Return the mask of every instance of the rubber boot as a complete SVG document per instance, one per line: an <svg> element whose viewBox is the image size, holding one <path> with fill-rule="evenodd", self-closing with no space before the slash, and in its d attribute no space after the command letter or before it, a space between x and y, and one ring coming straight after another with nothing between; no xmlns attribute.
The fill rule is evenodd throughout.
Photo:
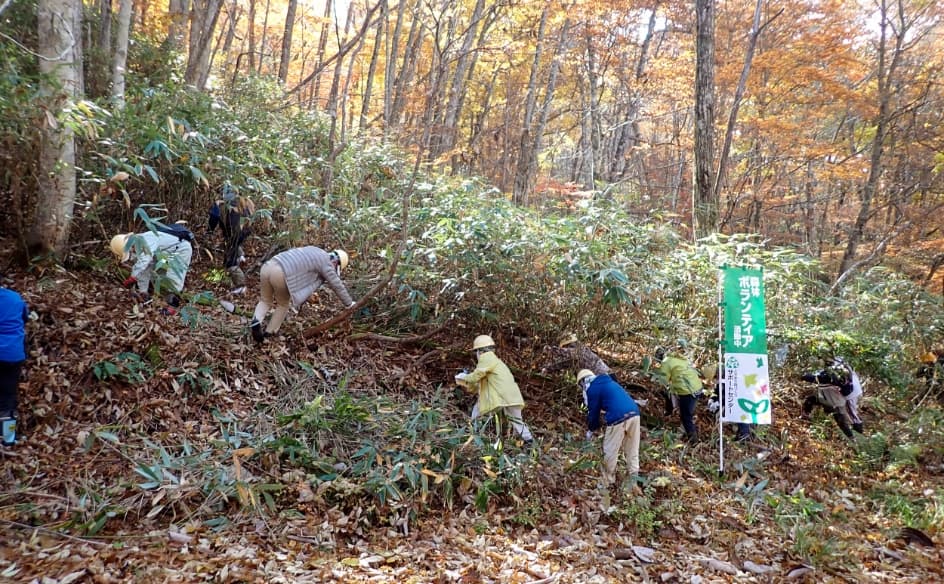
<svg viewBox="0 0 944 584"><path fill-rule="evenodd" d="M852 424L852 428L857 432L864 435L864 428L863 423L854 423L856 424Z"/></svg>
<svg viewBox="0 0 944 584"><path fill-rule="evenodd" d="M839 427L843 433L847 438L853 438L853 433L849 426L847 421L844 415L838 411L834 411L833 416Z"/></svg>
<svg viewBox="0 0 944 584"><path fill-rule="evenodd" d="M0 417L0 434L2 434L2 442L3 446L13 446L16 442L16 417L14 412L7 412L6 414Z"/></svg>
<svg viewBox="0 0 944 584"><path fill-rule="evenodd" d="M251 321L251 333L253 338L255 342L259 343L263 342L266 336L262 329L262 324L256 320Z"/></svg>

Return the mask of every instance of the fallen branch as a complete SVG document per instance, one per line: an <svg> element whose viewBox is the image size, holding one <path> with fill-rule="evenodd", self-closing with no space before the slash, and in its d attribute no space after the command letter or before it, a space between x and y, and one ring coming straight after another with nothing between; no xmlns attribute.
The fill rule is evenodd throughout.
<svg viewBox="0 0 944 584"><path fill-rule="evenodd" d="M420 335L414 335L402 337L389 336L370 332L351 335L350 340L359 340L363 339L404 344L416 343L424 341L434 336L445 329L449 322L447 321L440 326L432 330Z"/></svg>
<svg viewBox="0 0 944 584"><path fill-rule="evenodd" d="M106 546L111 545L105 542L73 536L59 531L39 526L33 526L5 519L0 519L0 522L13 527L22 529L39 531L47 534L60 537L78 542L91 544L99 546Z"/></svg>

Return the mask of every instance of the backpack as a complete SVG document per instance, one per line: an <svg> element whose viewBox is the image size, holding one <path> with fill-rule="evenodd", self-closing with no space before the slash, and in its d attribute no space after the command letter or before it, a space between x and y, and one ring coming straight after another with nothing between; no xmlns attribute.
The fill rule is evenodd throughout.
<svg viewBox="0 0 944 584"><path fill-rule="evenodd" d="M193 243L195 239L194 234L182 224L174 223L176 224L164 225L154 225L157 231L176 236L179 240Z"/></svg>

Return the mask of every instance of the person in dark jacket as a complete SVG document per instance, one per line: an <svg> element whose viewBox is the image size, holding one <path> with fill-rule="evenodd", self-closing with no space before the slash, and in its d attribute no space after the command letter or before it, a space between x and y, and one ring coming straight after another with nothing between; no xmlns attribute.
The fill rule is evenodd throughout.
<svg viewBox="0 0 944 584"><path fill-rule="evenodd" d="M3 446L13 446L16 441L16 424L18 404L18 388L21 370L26 358L26 338L25 325L28 319L28 307L20 295L14 291L6 288L0 288L0 428Z"/></svg>
<svg viewBox="0 0 944 584"><path fill-rule="evenodd" d="M832 415L845 437L853 438L852 430L864 434L864 426L858 412L858 403L863 394L861 383L857 374L841 357L832 357L824 369L802 375L801 379L806 382L819 384L818 388L807 396L803 405L803 414L809 416L815 407L822 406L825 411Z"/></svg>
<svg viewBox="0 0 944 584"><path fill-rule="evenodd" d="M585 369L577 373L577 384L582 389L587 409L587 440L592 439L593 432L601 427L601 413L604 417L603 470L601 487L603 508L609 508L609 488L615 481L616 469L620 450L626 459L628 474L623 486L623 491L630 492L634 491L639 470L639 446L641 431L639 406L624 388L617 383L608 375L595 375L591 370Z"/></svg>
<svg viewBox="0 0 944 584"><path fill-rule="evenodd" d="M245 292L245 286L246 278L241 266L245 261L245 254L242 246L245 240L251 232L246 223L254 212L254 205L248 197L238 196L231 186L225 185L223 191L223 199L215 202L210 210L208 231L212 234L219 226L224 238L224 251L223 264L231 282L231 293L238 294Z"/></svg>
<svg viewBox="0 0 944 584"><path fill-rule="evenodd" d="M341 272L348 265L348 254L343 250L339 249L329 252L314 246L305 246L284 251L276 255L262 266L260 274L261 298L256 306L250 329L255 342L262 342L265 338L278 332L291 307L298 308L326 283L347 308L354 306L354 302L340 277ZM263 332L263 323L269 310L274 306L274 312Z"/></svg>
<svg viewBox="0 0 944 584"><path fill-rule="evenodd" d="M552 361L540 370L542 374L553 373L569 368L576 372L582 369L589 369L596 375L612 375L612 371L606 364L595 352L585 345L579 342L576 335L572 333L567 333L560 339L558 347L547 347L546 351L552 355Z"/></svg>

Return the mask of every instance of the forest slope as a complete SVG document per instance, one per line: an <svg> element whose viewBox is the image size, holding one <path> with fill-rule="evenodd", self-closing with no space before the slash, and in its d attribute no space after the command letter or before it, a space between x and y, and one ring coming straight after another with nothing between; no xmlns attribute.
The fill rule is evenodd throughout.
<svg viewBox="0 0 944 584"><path fill-rule="evenodd" d="M331 298L302 310L284 336L258 350L248 340L244 321L216 306L193 305L177 316L161 315L158 305L133 306L112 267L100 264L90 269L7 272L37 314L21 397L23 443L1 453L5 491L0 497L0 520L4 524L0 574L12 581L80 581L437 582L780 581L785 580L922 582L941 580L944 471L940 450L897 451L920 431L940 432L942 411L929 402L908 419L913 404L895 402L895 392L868 380L864 411L869 436L854 445L844 442L829 418L799 419L796 382L776 371L775 423L750 445L726 444L727 472L718 477L716 433L703 406L697 415L706 440L692 448L679 442L675 420L662 420L654 392L645 414L642 465L644 493L603 514L594 493L600 444L585 444L575 387L560 379L539 377L541 339L501 335L499 353L513 366L527 400L526 418L539 437L533 452L510 440L499 450L471 439L466 416L471 402L444 382L469 362L466 351L471 331L446 330L419 344L389 342L372 337L368 323L354 321L306 348L299 331L332 311ZM326 441L315 448L336 466L318 471L289 456L288 437L300 438L297 413L307 411L310 437ZM432 447L445 427L456 434L454 477L432 470ZM215 289L203 260L192 270L191 290ZM376 448L373 476L360 468L353 446ZM641 355L628 351L616 368L629 381ZM411 464L426 472L411 488L402 470ZM381 481L399 485L400 497L392 497ZM436 486L455 480L451 498ZM438 416L425 427L419 421L433 409ZM251 309L254 297L239 299L240 309ZM308 406L323 400L319 415ZM494 438L494 426L480 431Z"/></svg>

